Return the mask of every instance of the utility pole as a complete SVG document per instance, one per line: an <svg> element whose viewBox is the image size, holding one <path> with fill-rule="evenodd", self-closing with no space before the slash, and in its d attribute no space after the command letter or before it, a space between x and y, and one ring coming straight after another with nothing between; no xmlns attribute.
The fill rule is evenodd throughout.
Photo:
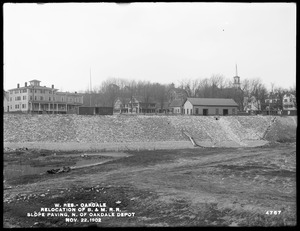
<svg viewBox="0 0 300 231"><path fill-rule="evenodd" d="M91 67L90 70L90 107L91 105L91 92L92 88L91 79Z"/></svg>
<svg viewBox="0 0 300 231"><path fill-rule="evenodd" d="M34 112L34 86L33 84L32 89L33 94L32 103L32 115Z"/></svg>
<svg viewBox="0 0 300 231"><path fill-rule="evenodd" d="M52 102L53 110L53 115L54 113L54 89L52 89L52 100L53 104Z"/></svg>

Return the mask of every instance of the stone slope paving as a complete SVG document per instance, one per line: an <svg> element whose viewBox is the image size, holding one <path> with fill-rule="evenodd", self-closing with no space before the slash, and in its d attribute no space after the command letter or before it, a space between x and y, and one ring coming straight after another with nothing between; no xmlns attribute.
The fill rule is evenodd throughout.
<svg viewBox="0 0 300 231"><path fill-rule="evenodd" d="M219 143L232 141L242 145L244 140L260 140L274 116L235 116L221 117L217 121L214 116L171 116L139 115L131 116L123 115L101 116L65 115L39 115L17 114L4 114L4 142L54 142L61 143L68 142L91 143L153 142L176 141L188 141L187 137L182 134L183 130L188 132L192 137L198 141L207 141L215 143ZM273 127L279 126L276 131L276 135L271 139L278 139L282 132L292 137L296 137L296 117L278 117Z"/></svg>
<svg viewBox="0 0 300 231"><path fill-rule="evenodd" d="M262 138L263 135L267 128L270 123L270 122L273 117L271 116L240 116L236 117L236 119L242 126L249 135L257 138L258 139Z"/></svg>

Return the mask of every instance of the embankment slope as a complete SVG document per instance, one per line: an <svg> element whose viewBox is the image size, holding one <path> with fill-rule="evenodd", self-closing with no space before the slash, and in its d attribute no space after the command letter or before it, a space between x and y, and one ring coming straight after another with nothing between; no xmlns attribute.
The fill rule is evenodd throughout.
<svg viewBox="0 0 300 231"><path fill-rule="evenodd" d="M40 115L18 114L4 114L4 147L36 147L41 148L45 146L60 149L77 149L81 147L84 149L112 149L116 150L125 149L140 149L179 148L183 148L192 147L187 138L181 131L188 131L197 142L203 146L248 146L252 141L252 146L262 145L266 141L293 142L296 140L297 117L276 117L274 122L274 116L237 116L219 117L219 121L212 116L169 116L147 115L136 115L132 116L126 115L100 116L62 115ZM266 139L262 142L262 138Z"/></svg>

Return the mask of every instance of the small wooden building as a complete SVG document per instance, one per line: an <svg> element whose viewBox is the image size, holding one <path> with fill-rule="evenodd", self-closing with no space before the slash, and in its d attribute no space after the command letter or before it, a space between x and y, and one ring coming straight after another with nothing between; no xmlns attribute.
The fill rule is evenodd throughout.
<svg viewBox="0 0 300 231"><path fill-rule="evenodd" d="M182 114L183 110L183 105L185 101L182 99L175 99L170 103L169 107L170 111L174 114Z"/></svg>
<svg viewBox="0 0 300 231"><path fill-rule="evenodd" d="M113 115L113 107L89 107L85 106L87 107L78 107L78 109L77 114L80 115Z"/></svg>
<svg viewBox="0 0 300 231"><path fill-rule="evenodd" d="M237 115L238 105L233 99L215 98L187 98L183 106L183 114L192 115Z"/></svg>

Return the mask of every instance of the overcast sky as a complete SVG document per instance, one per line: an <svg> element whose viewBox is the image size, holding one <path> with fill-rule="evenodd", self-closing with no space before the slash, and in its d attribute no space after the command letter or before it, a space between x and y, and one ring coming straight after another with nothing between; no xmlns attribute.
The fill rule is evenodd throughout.
<svg viewBox="0 0 300 231"><path fill-rule="evenodd" d="M4 16L4 90L15 88L19 82L22 87L27 82L33 79L41 80L41 86L50 86L54 84L56 88L65 91L78 91L88 89L90 80L90 68L93 88L109 77L150 81L164 84L173 82L176 86L182 79L210 78L212 74L220 74L227 78L235 77L235 65L238 64L238 75L242 78L260 78L268 89L272 83L285 88L292 87L296 82L296 4L292 3L135 3L123 5L112 3L59 3L37 4L14 4L6 3L3 8Z"/></svg>

